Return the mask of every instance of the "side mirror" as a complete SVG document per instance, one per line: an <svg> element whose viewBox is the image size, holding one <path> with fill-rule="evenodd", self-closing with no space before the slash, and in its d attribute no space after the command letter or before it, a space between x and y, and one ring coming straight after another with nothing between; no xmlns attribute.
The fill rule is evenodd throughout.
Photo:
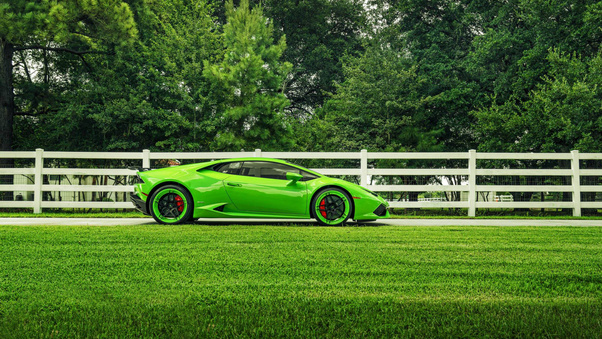
<svg viewBox="0 0 602 339"><path fill-rule="evenodd" d="M304 177L300 174L291 172L287 172L286 175L287 180L288 180L292 181L287 185L293 185L297 183L297 181L301 180Z"/></svg>

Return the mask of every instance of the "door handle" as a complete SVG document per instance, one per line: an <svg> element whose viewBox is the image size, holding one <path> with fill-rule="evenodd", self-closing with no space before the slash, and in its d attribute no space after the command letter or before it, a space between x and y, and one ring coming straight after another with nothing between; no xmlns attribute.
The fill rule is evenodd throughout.
<svg viewBox="0 0 602 339"><path fill-rule="evenodd" d="M236 183L228 182L227 185L235 187L240 187L243 185Z"/></svg>

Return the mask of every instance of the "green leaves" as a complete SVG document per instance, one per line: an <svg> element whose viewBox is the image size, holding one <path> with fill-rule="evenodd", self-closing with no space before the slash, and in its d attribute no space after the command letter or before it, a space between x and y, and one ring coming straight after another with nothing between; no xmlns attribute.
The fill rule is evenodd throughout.
<svg viewBox="0 0 602 339"><path fill-rule="evenodd" d="M18 44L29 40L30 36L39 34L42 35L48 19L49 5L45 2L38 2L22 0L18 1L12 1L8 3L4 2L0 3L0 38L15 44Z"/></svg>
<svg viewBox="0 0 602 339"><path fill-rule="evenodd" d="M61 44L76 43L83 43L90 48L98 47L100 41L107 43L128 43L133 41L138 34L132 13L128 4L120 0L107 0L103 1L87 0L76 1L72 0L59 2L46 0L38 1L18 0L0 4L0 37L15 45L31 44L44 45L49 42L53 42Z"/></svg>
<svg viewBox="0 0 602 339"><path fill-rule="evenodd" d="M480 132L481 148L485 150L497 150L523 152L567 152L576 149L586 152L596 152L602 147L602 143L591 136L599 134L601 123L602 98L600 73L602 69L602 57L599 55L585 63L579 56L562 53L556 50L550 50L548 57L550 69L544 78L544 82L531 92L526 101L515 97L501 105L494 104L491 108L485 108L474 113L478 120L477 128Z"/></svg>
<svg viewBox="0 0 602 339"><path fill-rule="evenodd" d="M281 37L276 44L273 40L273 24L264 16L261 6L249 9L249 2L243 0L238 8L234 8L232 1L228 2L226 6L227 21L223 32L224 54L223 60L219 64L211 65L210 61L205 61L203 75L215 86L209 96L221 128L212 147L215 149L236 150L243 148L262 148L287 147L290 143L291 132L290 125L284 114L284 109L289 103L282 91L286 77L291 69L291 64L280 60L286 47L285 36Z"/></svg>
<svg viewBox="0 0 602 339"><path fill-rule="evenodd" d="M486 151L525 151L579 149L599 151L596 139L601 127L598 88L602 80L599 51L602 40L602 8L597 1L542 1L520 0L500 1L342 0L282 0L242 1L239 6L206 0L108 0L26 1L0 1L0 39L15 71L1 79L14 79L16 142L19 148L107 149L134 150L150 147L173 151L262 149L335 150L380 149L384 150L461 151L477 146ZM67 129L70 139L60 136Z"/></svg>
<svg viewBox="0 0 602 339"><path fill-rule="evenodd" d="M333 126L332 135L336 136L331 147L337 150L348 150L366 148L373 150L386 150L394 151L416 147L418 123L416 113L419 102L416 92L420 82L410 59L400 57L398 53L382 46L376 45L368 48L364 55L358 58L351 58L344 68L344 73L347 80L338 87L338 92L334 95L325 108L326 119L332 122Z"/></svg>

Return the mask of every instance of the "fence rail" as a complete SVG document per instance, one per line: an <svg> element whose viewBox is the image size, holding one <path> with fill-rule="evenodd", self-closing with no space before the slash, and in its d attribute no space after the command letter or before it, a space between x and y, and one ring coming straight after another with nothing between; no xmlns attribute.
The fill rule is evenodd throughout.
<svg viewBox="0 0 602 339"><path fill-rule="evenodd" d="M445 153L441 152L417 153L369 152L365 150L358 152L264 152L259 149L252 152L224 152L174 153L142 151L138 152L57 152L38 149L30 152L0 152L0 159L33 159L33 166L26 168L0 168L0 176L13 178L0 185L0 195L4 192L33 192L33 200L0 200L0 208L32 208L36 214L47 208L132 208L131 202L126 201L60 201L44 199L44 192L57 192L77 194L94 192L122 194L133 191L133 186L126 184L93 184L86 183L77 185L49 184L47 177L104 176L126 177L135 175L136 171L125 168L75 168L45 167L45 160L65 159L86 160L102 159L136 161L141 167L150 168L153 160L171 159L204 160L244 157L265 157L289 159L359 160L359 168L313 168L318 172L327 175L359 176L358 184L376 192L397 193L400 197L390 201L391 207L406 208L467 208L469 216L475 216L477 208L571 208L574 216L581 216L581 208L602 209L602 166L595 168L580 168L582 161L602 161L602 153L582 153L575 151L568 153L482 153L474 151ZM378 168L377 163L383 160L446 160L466 161L464 166L449 168L444 166L428 168ZM517 162L536 161L566 161L568 168L511 168L505 164L498 168L479 168L476 160L513 161ZM559 178L554 185L548 180L543 184L497 184L494 180L488 184L481 183L495 177L536 177ZM507 192L541 192L540 201L513 201L509 198L499 199L499 192L508 198ZM459 178L454 185L444 180L438 180L440 184L414 182L409 184L401 179L411 177L446 178L452 176ZM424 198L402 199L403 194L408 192L439 192L442 196ZM544 192L570 195L570 201L543 201ZM19 184L14 182L14 177L26 177L31 184ZM594 184L581 185L582 177L593 177ZM395 178L395 180L373 180L382 177ZM588 201L582 201L582 193L588 194ZM456 194L452 200L448 194Z"/></svg>

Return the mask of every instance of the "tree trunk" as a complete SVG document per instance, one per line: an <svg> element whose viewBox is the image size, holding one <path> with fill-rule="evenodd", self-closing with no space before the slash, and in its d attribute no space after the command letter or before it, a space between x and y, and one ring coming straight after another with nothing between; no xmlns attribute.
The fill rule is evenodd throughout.
<svg viewBox="0 0 602 339"><path fill-rule="evenodd" d="M13 124L14 108L14 97L12 81L12 66L13 46L0 37L0 151L12 151ZM0 168L10 168L14 167L14 159L10 158L0 158ZM14 175L7 175L5 176L0 176L0 184L14 184ZM13 192L0 192L0 200L13 200Z"/></svg>
<svg viewBox="0 0 602 339"><path fill-rule="evenodd" d="M13 124L14 108L14 97L12 81L12 67L13 45L0 38L0 151L12 151ZM0 159L0 161L4 161L4 159ZM8 159L12 162L12 159Z"/></svg>

